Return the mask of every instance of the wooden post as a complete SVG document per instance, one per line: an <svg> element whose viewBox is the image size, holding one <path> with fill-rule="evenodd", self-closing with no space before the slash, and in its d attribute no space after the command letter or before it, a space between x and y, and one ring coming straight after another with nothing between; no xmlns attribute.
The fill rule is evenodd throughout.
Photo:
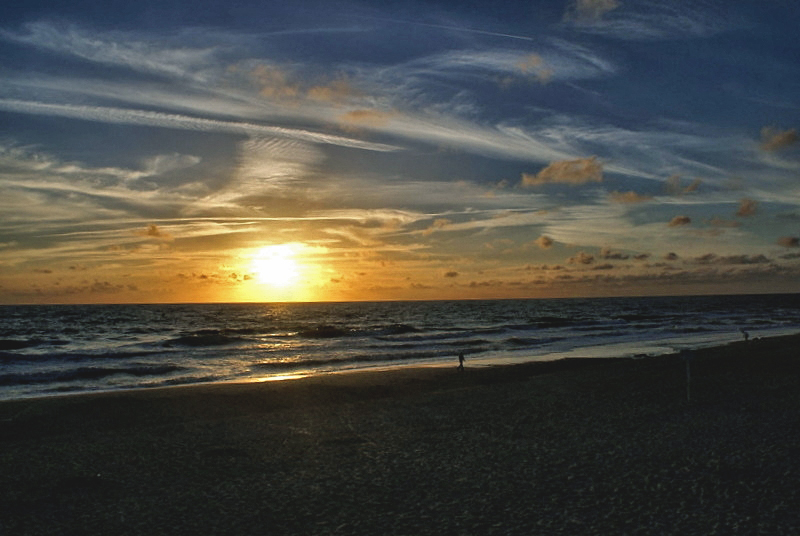
<svg viewBox="0 0 800 536"><path fill-rule="evenodd" d="M685 358L686 368L686 393L687 403L691 404L691 381L690 360L690 356L688 352Z"/></svg>

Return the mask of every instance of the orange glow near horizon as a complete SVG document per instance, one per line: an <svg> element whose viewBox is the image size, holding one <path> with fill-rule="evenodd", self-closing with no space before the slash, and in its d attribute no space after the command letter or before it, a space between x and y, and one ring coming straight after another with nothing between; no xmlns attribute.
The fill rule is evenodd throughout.
<svg viewBox="0 0 800 536"><path fill-rule="evenodd" d="M289 287L297 283L300 275L301 266L295 258L297 247L292 244L282 244L262 247L253 258L249 268L255 276L257 282L281 289Z"/></svg>
<svg viewBox="0 0 800 536"><path fill-rule="evenodd" d="M313 263L303 257L313 248L301 243L286 243L264 246L247 255L249 261L246 265L246 270L251 276L250 284L246 285L245 295L239 298L247 301L313 301L319 298L315 294L315 281L318 275L319 268Z"/></svg>

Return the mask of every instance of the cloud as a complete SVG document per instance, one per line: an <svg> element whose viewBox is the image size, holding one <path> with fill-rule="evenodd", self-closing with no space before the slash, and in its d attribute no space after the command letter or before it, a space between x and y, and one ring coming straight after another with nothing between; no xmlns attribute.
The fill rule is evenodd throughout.
<svg viewBox="0 0 800 536"><path fill-rule="evenodd" d="M549 237L545 235L541 235L540 237L535 240L535 244L542 249L549 249L555 242Z"/></svg>
<svg viewBox="0 0 800 536"><path fill-rule="evenodd" d="M685 37L707 36L722 31L732 25L730 11L706 2L645 2L610 0L575 0L568 7L564 16L564 22L573 23L573 29L584 32L604 35L625 40L636 40L673 39ZM614 11L614 17L605 16Z"/></svg>
<svg viewBox="0 0 800 536"><path fill-rule="evenodd" d="M764 127L761 131L761 149L765 151L775 151L794 145L798 140L798 134L796 129L781 130L774 127Z"/></svg>
<svg viewBox="0 0 800 536"><path fill-rule="evenodd" d="M673 217L668 224L669 227L674 227L686 225L691 223L691 218L687 216L680 215Z"/></svg>
<svg viewBox="0 0 800 536"><path fill-rule="evenodd" d="M720 218L716 216L707 221L708 224L715 227L729 228L733 228L741 226L740 222L733 220L728 220Z"/></svg>
<svg viewBox="0 0 800 536"><path fill-rule="evenodd" d="M449 271L444 274L445 279L446 278L455 278L459 276L459 272L455 271Z"/></svg>
<svg viewBox="0 0 800 536"><path fill-rule="evenodd" d="M208 132L227 132L231 133L289 138L318 143L386 152L399 150L394 146L375 143L307 130L235 121L224 121L186 115L109 107L45 103L12 99L0 99L0 109L13 112L65 117L106 123L140 125Z"/></svg>
<svg viewBox="0 0 800 536"><path fill-rule="evenodd" d="M757 211L757 207L758 203L751 199L745 198L741 200L735 216L742 217L748 217L754 215Z"/></svg>
<svg viewBox="0 0 800 536"><path fill-rule="evenodd" d="M390 112L386 112L378 110L362 109L357 109L345 113L339 116L339 121L357 126L378 127L383 127L387 125L394 114Z"/></svg>
<svg viewBox="0 0 800 536"><path fill-rule="evenodd" d="M791 248L795 248L800 247L800 237L788 236L783 236L778 239L777 244L784 247Z"/></svg>
<svg viewBox="0 0 800 536"><path fill-rule="evenodd" d="M600 250L599 256L604 259L609 260L625 260L629 259L629 255L621 252L613 251L611 248L605 247Z"/></svg>
<svg viewBox="0 0 800 536"><path fill-rule="evenodd" d="M673 252L668 252L670 253L665 254L663 258L667 261L676 261L680 258L677 254Z"/></svg>
<svg viewBox="0 0 800 536"><path fill-rule="evenodd" d="M665 192L670 195L681 195L696 192L702 183L702 179L696 179L687 185L683 186L681 176L676 174L677 175L672 175L666 179L664 187Z"/></svg>
<svg viewBox="0 0 800 536"><path fill-rule="evenodd" d="M297 98L300 93L300 89L299 84L292 80L288 71L278 66L259 64L252 68L248 74L251 79L259 88L259 95L269 98ZM238 69L232 68L231 72Z"/></svg>
<svg viewBox="0 0 800 536"><path fill-rule="evenodd" d="M622 4L617 0L574 0L568 7L564 17L565 20L569 21L573 20L582 23L598 21L607 13L616 9Z"/></svg>
<svg viewBox="0 0 800 536"><path fill-rule="evenodd" d="M536 175L525 173L522 174L522 186L535 186L552 183L560 183L576 185L592 182L602 182L603 178L603 168L602 163L598 161L596 156L574 160L557 161L552 163L543 169Z"/></svg>
<svg viewBox="0 0 800 536"><path fill-rule="evenodd" d="M341 103L345 102L351 98L360 96L362 94L353 88L351 83L346 77L340 77L325 85L320 85L312 87L308 90L307 94L309 98L314 100L333 103Z"/></svg>
<svg viewBox="0 0 800 536"><path fill-rule="evenodd" d="M644 202L652 200L652 196L638 193L634 191L623 192L615 191L609 192L609 197L613 202L631 204Z"/></svg>
<svg viewBox="0 0 800 536"><path fill-rule="evenodd" d="M532 74L542 83L548 83L552 78L554 73L553 69L546 67L544 61L540 55L536 54L530 54L517 62L516 67L524 74Z"/></svg>
<svg viewBox="0 0 800 536"><path fill-rule="evenodd" d="M149 40L137 39L133 34L123 32L89 33L73 25L58 26L47 22L33 22L25 25L26 34L0 30L0 36L11 41L29 45L64 55L70 55L97 63L125 67L136 71L181 77L188 77L209 65L217 51L215 47L194 48L153 39Z"/></svg>
<svg viewBox="0 0 800 536"><path fill-rule="evenodd" d="M160 155L146 159L144 163L144 167L146 175L159 175L194 166L201 162L201 158L193 155L186 155L177 153Z"/></svg>
<svg viewBox="0 0 800 536"><path fill-rule="evenodd" d="M723 265L739 265L766 264L772 261L762 254L754 255L741 255L719 256L713 253L709 253L696 258L694 261L697 264L702 264L706 265L710 264Z"/></svg>
<svg viewBox="0 0 800 536"><path fill-rule="evenodd" d="M434 220L431 226L424 230L422 233L425 236L427 236L438 230L440 230L446 227L452 223L450 220L443 218L438 218Z"/></svg>
<svg viewBox="0 0 800 536"><path fill-rule="evenodd" d="M579 264L588 265L593 263L595 259L594 255L581 251L576 255L567 259L567 264Z"/></svg>
<svg viewBox="0 0 800 536"><path fill-rule="evenodd" d="M143 230L134 231L136 235L151 238L156 238L160 240L167 241L172 241L173 239L172 235L160 229L157 225L153 224L149 224L147 228Z"/></svg>

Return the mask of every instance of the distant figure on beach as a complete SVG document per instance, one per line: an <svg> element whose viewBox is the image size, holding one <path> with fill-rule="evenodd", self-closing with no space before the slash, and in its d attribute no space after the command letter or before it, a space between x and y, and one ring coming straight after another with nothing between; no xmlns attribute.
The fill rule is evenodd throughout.
<svg viewBox="0 0 800 536"><path fill-rule="evenodd" d="M741 332L743 336L745 341L748 341L749 339L749 334L747 331L742 328L740 328L740 332Z"/></svg>
<svg viewBox="0 0 800 536"><path fill-rule="evenodd" d="M458 370L461 371L465 370L464 369L464 360L465 360L463 351L462 353L461 351L458 356L459 362Z"/></svg>

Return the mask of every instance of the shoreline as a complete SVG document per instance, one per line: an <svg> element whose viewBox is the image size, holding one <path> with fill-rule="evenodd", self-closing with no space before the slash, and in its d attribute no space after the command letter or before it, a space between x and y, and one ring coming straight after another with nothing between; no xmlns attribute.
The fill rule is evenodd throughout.
<svg viewBox="0 0 800 536"><path fill-rule="evenodd" d="M691 353L691 403L686 400L685 360L679 355L635 359L593 358L469 368L431 367L321 375L290 381L200 384L50 397L0 402L0 534L156 534L393 534L730 533L793 533L800 530L800 503L797 410L800 405L800 335L736 342Z"/></svg>
<svg viewBox="0 0 800 536"><path fill-rule="evenodd" d="M72 390L24 395L13 398L0 398L0 403L80 396L101 395L178 388L190 388L217 385L231 385L257 383L269 383L342 374L379 373L391 373L396 370L435 369L448 369L457 365L442 361L422 361L415 363L386 363L370 366L331 370L308 370L299 368L295 371L291 371L266 375L207 381L202 381L150 386L123 387L103 389ZM731 332L729 341L706 345L695 348L679 350L673 345L660 344L655 347L664 350L653 353L632 352L630 348L636 348L638 343L613 343L596 346L583 347L541 355L522 357L467 357L466 364L471 370L496 367L513 367L521 365L531 365L569 360L592 361L635 359L654 359L667 357L688 351L693 352L727 346L742 340ZM782 330L780 334L757 337L752 340L767 340L788 337L800 337L800 332L787 332ZM614 353L621 347L627 347L627 352L621 356Z"/></svg>

